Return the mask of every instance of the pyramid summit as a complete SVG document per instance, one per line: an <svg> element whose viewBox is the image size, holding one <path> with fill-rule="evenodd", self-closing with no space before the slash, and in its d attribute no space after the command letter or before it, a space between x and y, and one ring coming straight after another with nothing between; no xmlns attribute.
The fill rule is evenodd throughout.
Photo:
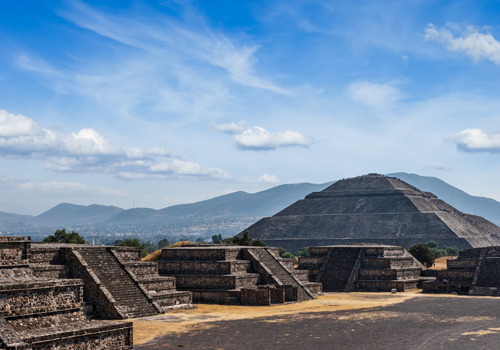
<svg viewBox="0 0 500 350"><path fill-rule="evenodd" d="M288 250L297 252L302 247L313 246L337 245L359 243L375 243L401 246L408 248L417 243L432 240L438 242L439 246L455 246L461 249L500 245L500 228L482 217L463 213L438 198L432 193L423 191L397 178L372 173L366 175L340 180L320 192L314 192L271 217L264 218L246 229L252 237L259 238L269 245L283 247Z"/></svg>

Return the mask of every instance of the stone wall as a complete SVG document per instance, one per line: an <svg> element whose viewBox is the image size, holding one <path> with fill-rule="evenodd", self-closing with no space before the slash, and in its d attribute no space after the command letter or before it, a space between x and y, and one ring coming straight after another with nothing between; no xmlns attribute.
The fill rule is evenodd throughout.
<svg viewBox="0 0 500 350"><path fill-rule="evenodd" d="M141 260L141 250L140 248L128 247L113 247L112 249L122 260L127 261L136 261L140 262Z"/></svg>
<svg viewBox="0 0 500 350"><path fill-rule="evenodd" d="M488 257L483 260L476 284L479 287L500 287L500 258L496 257Z"/></svg>
<svg viewBox="0 0 500 350"><path fill-rule="evenodd" d="M205 248L201 249L195 248L186 248L164 249L162 251L162 255L160 260L175 261L184 261L188 260L195 261L213 261L234 260L240 258L240 253L241 249L237 247L226 247L222 248L216 247L211 248Z"/></svg>
<svg viewBox="0 0 500 350"><path fill-rule="evenodd" d="M56 264L64 264L64 257L60 257L60 248L52 247L54 248L42 248L37 244L36 246L31 248L31 253L30 262L33 263Z"/></svg>
<svg viewBox="0 0 500 350"><path fill-rule="evenodd" d="M150 292L154 291L155 292L165 290L169 290L176 289L176 279L172 277L167 279L166 276L164 279L159 281L156 279L150 280L152 281L146 280L141 280L140 283L144 288Z"/></svg>
<svg viewBox="0 0 500 350"><path fill-rule="evenodd" d="M124 264L128 270L132 273L138 278L142 278L146 277L150 275L153 275L158 273L158 264L155 262L129 262Z"/></svg>
<svg viewBox="0 0 500 350"><path fill-rule="evenodd" d="M235 260L227 261L159 261L158 262L159 274L198 274L202 275L209 274L223 275L224 274L239 274L248 272L249 268L249 264L248 261Z"/></svg>
<svg viewBox="0 0 500 350"><path fill-rule="evenodd" d="M184 276L180 275L176 276L176 280L177 288L185 290L188 289L230 289L251 288L255 286L259 277L258 274L249 274L240 276L232 275L209 276L205 275L201 275L194 279L189 276Z"/></svg>
<svg viewBox="0 0 500 350"><path fill-rule="evenodd" d="M109 349L118 350L132 349L133 339L132 323L124 323L122 328L115 327L108 327L104 325L98 329L89 329L88 331L83 327L79 330L75 331L71 327L67 327L67 335L61 339L57 338L51 341L45 341L40 344L33 344L30 349L37 350L105 350ZM46 337L52 335L51 333L45 334L43 330L38 330L32 339L35 341L42 340ZM64 331L65 326L61 326L61 332Z"/></svg>
<svg viewBox="0 0 500 350"><path fill-rule="evenodd" d="M30 237L12 237L2 236L0 239L0 265L13 265L21 263L25 260L29 259L30 248L31 246Z"/></svg>
<svg viewBox="0 0 500 350"><path fill-rule="evenodd" d="M57 265L35 264L30 264L31 269L36 277L44 278L61 279L65 279L70 278L70 267L67 265Z"/></svg>
<svg viewBox="0 0 500 350"><path fill-rule="evenodd" d="M450 269L475 269L477 264L477 259L448 259L447 262L447 268Z"/></svg>
<svg viewBox="0 0 500 350"><path fill-rule="evenodd" d="M43 312L51 312L79 308L83 300L83 285L81 281L75 280L68 280L64 281L55 281L50 284L37 285L36 283L30 283L11 285L0 285L0 316L16 316L40 313Z"/></svg>

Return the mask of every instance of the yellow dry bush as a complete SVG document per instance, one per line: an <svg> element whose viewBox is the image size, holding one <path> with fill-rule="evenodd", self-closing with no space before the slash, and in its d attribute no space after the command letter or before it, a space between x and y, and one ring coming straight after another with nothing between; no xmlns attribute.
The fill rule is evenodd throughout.
<svg viewBox="0 0 500 350"><path fill-rule="evenodd" d="M155 261L160 259L162 250L163 248L158 250L157 250L149 254L140 260L145 261ZM184 245L189 245L193 244L192 242L188 241L179 241L174 244L170 245L164 248L168 248L180 247Z"/></svg>

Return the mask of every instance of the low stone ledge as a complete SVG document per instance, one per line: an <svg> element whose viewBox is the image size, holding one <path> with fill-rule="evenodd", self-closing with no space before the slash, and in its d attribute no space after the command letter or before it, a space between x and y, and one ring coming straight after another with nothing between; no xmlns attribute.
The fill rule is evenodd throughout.
<svg viewBox="0 0 500 350"><path fill-rule="evenodd" d="M23 279L4 279L0 280L0 293L5 292L34 290L49 289L71 287L79 286L83 286L83 281L80 279L51 279L35 278L31 278Z"/></svg>

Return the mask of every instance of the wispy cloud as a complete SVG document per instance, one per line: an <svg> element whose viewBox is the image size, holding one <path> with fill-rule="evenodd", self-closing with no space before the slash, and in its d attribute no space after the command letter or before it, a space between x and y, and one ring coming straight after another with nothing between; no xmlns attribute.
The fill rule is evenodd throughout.
<svg viewBox="0 0 500 350"><path fill-rule="evenodd" d="M384 109L392 107L396 101L402 98L402 95L398 89L390 84L380 84L363 81L356 81L347 86L347 91L349 95L353 100L371 107Z"/></svg>
<svg viewBox="0 0 500 350"><path fill-rule="evenodd" d="M130 14L126 15L110 15L98 11L80 1L71 1L69 10L59 12L62 16L81 27L124 44L139 48L157 56L162 56L174 53L188 56L191 60L197 60L210 65L224 69L233 80L240 84L256 88L270 90L280 93L288 93L285 89L280 88L268 80L257 75L254 67L257 60L254 53L259 49L258 45L249 41L245 43L240 43L209 27L201 16L191 12L189 23L184 23L173 18L156 14L141 17Z"/></svg>
<svg viewBox="0 0 500 350"><path fill-rule="evenodd" d="M430 168L435 170L450 171L454 170L457 168L454 166L439 162L434 162L428 166Z"/></svg>
<svg viewBox="0 0 500 350"><path fill-rule="evenodd" d="M450 139L454 142L460 151L461 150L467 152L483 152L500 153L500 134L489 134L484 132L480 129L467 129L453 135Z"/></svg>
<svg viewBox="0 0 500 350"><path fill-rule="evenodd" d="M281 147L290 147L294 146L309 147L311 142L305 138L302 134L296 131L285 130L284 132L272 133L263 128L258 126L248 127L245 121L241 121L240 123L220 124L222 125L211 124L212 129L219 132L231 134L237 148L243 150L253 150L257 151L270 150L274 150Z"/></svg>
<svg viewBox="0 0 500 350"><path fill-rule="evenodd" d="M491 33L480 33L478 28L472 26L468 26L464 29L455 24L449 23L446 28L439 28L431 24L426 28L424 38L428 41L435 41L444 45L446 49L450 51L462 53L472 58L475 63L484 59L489 60L500 65L500 42L495 39ZM454 33L459 34L456 37Z"/></svg>
<svg viewBox="0 0 500 350"><path fill-rule="evenodd" d="M70 193L75 193L82 192L108 196L115 197L124 197L127 195L122 191L109 188L95 188L85 183L75 182L59 182L55 181L47 182L43 182L39 183L29 181L31 182L24 182L17 185L17 189L41 192Z"/></svg>
<svg viewBox="0 0 500 350"><path fill-rule="evenodd" d="M255 179L243 179L243 182L254 184L277 184L281 182L281 180L279 180L277 176L274 175L264 174L263 175Z"/></svg>

